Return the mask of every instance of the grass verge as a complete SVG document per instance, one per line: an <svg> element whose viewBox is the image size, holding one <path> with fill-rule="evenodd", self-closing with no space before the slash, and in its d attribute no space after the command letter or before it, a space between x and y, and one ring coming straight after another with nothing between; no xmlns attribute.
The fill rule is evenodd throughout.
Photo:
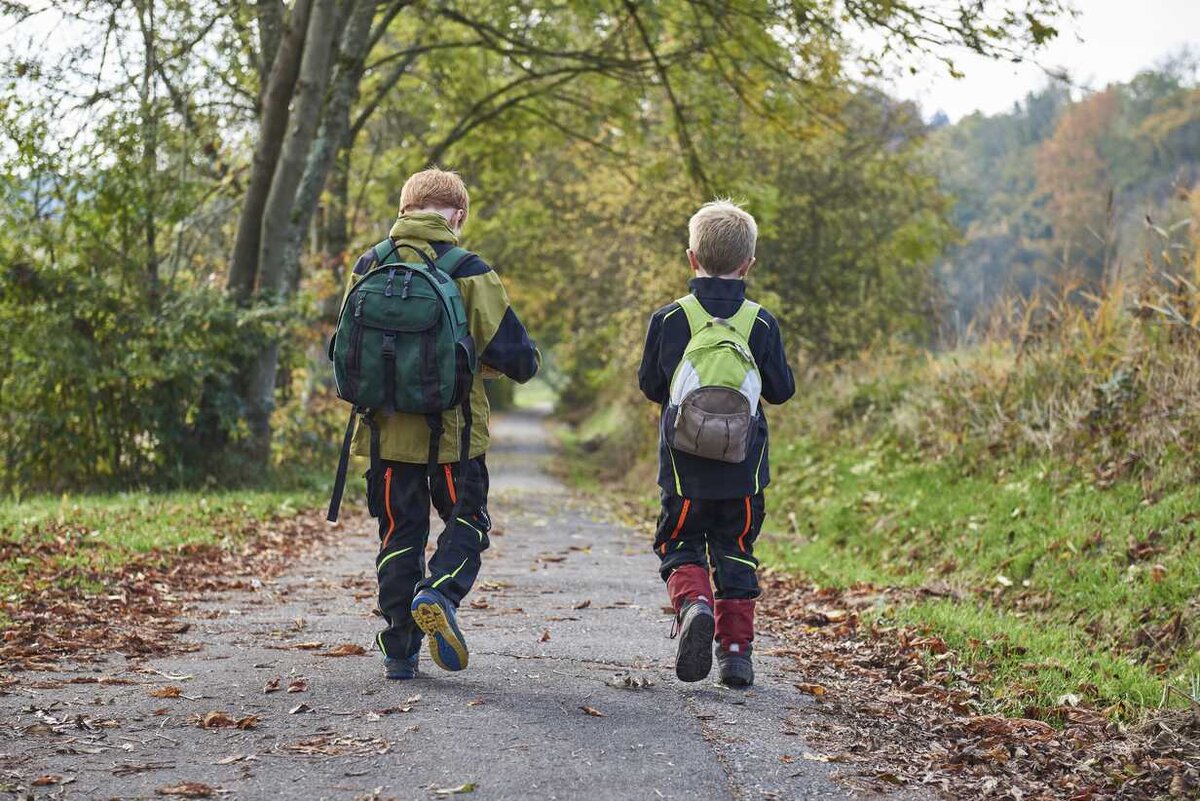
<svg viewBox="0 0 1200 801"><path fill-rule="evenodd" d="M1024 715L1037 708L1086 702L1126 718L1159 704L1169 683L1183 691L1199 675L1200 555L1195 543L1200 529L1200 487L1182 486L1160 492L1131 479L1101 489L1073 470L1048 462L992 462L966 470L954 461L907 455L894 447L842 445L800 437L773 448L775 481L767 494L775 533L764 538L760 551L764 561L829 586L844 587L860 582L907 588L906 601L885 611L885 616L935 633L974 664L989 685L996 711Z"/></svg>
<svg viewBox="0 0 1200 801"><path fill-rule="evenodd" d="M81 572L70 568L85 567L90 575L115 574L132 561L160 551L164 556L183 545L210 545L233 546L254 530L255 523L274 518L289 518L324 501L326 489L323 476L313 475L293 478L275 487L232 490L157 492L144 491L113 494L51 497L43 496L15 502L0 503L0 597L12 602L48 583L78 582Z"/></svg>

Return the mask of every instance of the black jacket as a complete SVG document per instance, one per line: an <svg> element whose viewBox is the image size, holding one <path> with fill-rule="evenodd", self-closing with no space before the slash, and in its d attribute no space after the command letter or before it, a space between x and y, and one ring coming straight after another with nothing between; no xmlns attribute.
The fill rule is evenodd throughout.
<svg viewBox="0 0 1200 801"><path fill-rule="evenodd" d="M639 386L648 399L661 405L659 440L659 486L669 493L697 499L724 499L755 495L769 484L768 426L764 407L760 403L757 427L746 460L738 465L680 453L666 445L662 424L667 411L670 383L691 336L686 316L676 301L654 312L651 318L639 373ZM762 401L780 405L794 395L795 385L778 323L770 313L761 308L748 342L762 378ZM732 317L745 299L745 283L740 280L717 278L693 278L688 285L709 314L724 318Z"/></svg>

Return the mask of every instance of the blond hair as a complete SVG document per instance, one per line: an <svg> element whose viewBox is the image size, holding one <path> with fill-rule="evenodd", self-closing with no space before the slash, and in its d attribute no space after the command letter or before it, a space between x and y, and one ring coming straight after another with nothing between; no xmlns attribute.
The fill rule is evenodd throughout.
<svg viewBox="0 0 1200 801"><path fill-rule="evenodd" d="M742 266L754 256L757 236L757 226L754 217L732 201L725 199L718 199L703 205L689 220L689 246L703 270L711 276L720 276L732 273Z"/></svg>
<svg viewBox="0 0 1200 801"><path fill-rule="evenodd" d="M460 209L464 210L464 221L469 208L469 196L463 180L457 172L432 167L411 175L402 187L399 211L401 215L413 210L443 208Z"/></svg>

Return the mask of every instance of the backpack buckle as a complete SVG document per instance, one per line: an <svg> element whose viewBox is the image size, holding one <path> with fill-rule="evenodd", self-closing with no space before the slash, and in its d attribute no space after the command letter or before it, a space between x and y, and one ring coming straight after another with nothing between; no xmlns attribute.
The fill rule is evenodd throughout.
<svg viewBox="0 0 1200 801"><path fill-rule="evenodd" d="M395 333L388 333L383 336L382 356L387 360L394 361L396 353L396 347L395 345L396 337Z"/></svg>

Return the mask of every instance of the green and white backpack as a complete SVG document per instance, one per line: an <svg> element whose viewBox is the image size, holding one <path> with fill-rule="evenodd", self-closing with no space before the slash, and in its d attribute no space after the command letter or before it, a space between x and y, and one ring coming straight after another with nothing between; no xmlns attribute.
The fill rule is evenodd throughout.
<svg viewBox="0 0 1200 801"><path fill-rule="evenodd" d="M748 342L761 306L746 299L732 317L724 319L710 315L695 296L690 294L677 301L687 316L691 337L672 379L665 425L667 441L675 450L722 462L739 463L746 459L757 417L762 385L761 376Z"/></svg>

